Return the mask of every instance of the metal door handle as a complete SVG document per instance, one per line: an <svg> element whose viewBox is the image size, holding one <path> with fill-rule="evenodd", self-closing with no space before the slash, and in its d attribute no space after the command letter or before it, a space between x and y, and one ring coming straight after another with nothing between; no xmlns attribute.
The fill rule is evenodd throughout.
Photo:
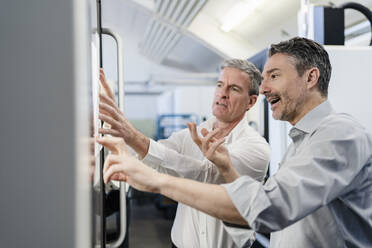
<svg viewBox="0 0 372 248"><path fill-rule="evenodd" d="M124 92L123 69L123 62L122 44L120 36L118 34L107 28L102 28L102 33L109 36L113 37L116 43L117 47L117 57L118 91L118 98L119 102L118 105L123 114L124 112ZM120 234L117 240L113 242L105 245L106 247L115 248L120 246L124 240L126 233L126 225L127 221L126 214L126 183L122 182L120 184L120 195L119 193L120 201Z"/></svg>

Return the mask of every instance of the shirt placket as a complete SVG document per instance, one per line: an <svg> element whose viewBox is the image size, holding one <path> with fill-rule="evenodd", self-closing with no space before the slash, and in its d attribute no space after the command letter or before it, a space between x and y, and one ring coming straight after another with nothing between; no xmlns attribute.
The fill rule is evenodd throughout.
<svg viewBox="0 0 372 248"><path fill-rule="evenodd" d="M292 129L291 129L290 133L289 137L290 136L293 142L293 155L297 153L298 150L304 139L306 133L298 129L294 128Z"/></svg>
<svg viewBox="0 0 372 248"><path fill-rule="evenodd" d="M286 154L285 155L281 164L286 163L287 159L293 157L298 151L299 147L301 144L304 138L305 132L302 131L296 128L292 128L289 133L289 135L292 140L293 145L289 147ZM279 231L280 232L275 233L276 237L275 238L275 244L273 244L277 247L286 247L287 241L287 240L284 235L284 237L283 238L284 233Z"/></svg>
<svg viewBox="0 0 372 248"><path fill-rule="evenodd" d="M201 214L200 219L200 226L199 230L200 242L200 247L203 248L208 248L207 233L207 216L205 214Z"/></svg>

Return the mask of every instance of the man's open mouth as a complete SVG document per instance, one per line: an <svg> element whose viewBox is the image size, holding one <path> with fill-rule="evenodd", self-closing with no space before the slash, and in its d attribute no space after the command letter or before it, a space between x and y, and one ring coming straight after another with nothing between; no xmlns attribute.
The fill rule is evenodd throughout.
<svg viewBox="0 0 372 248"><path fill-rule="evenodd" d="M219 103L221 102L216 102L216 105L223 106L223 107L227 107L227 104Z"/></svg>
<svg viewBox="0 0 372 248"><path fill-rule="evenodd" d="M278 96L274 96L276 97L272 97L269 99L269 103L272 105L273 105L280 101L280 97Z"/></svg>

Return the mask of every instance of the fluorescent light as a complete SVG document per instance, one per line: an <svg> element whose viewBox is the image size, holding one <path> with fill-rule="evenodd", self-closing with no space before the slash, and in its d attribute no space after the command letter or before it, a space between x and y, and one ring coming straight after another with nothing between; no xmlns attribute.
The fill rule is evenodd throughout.
<svg viewBox="0 0 372 248"><path fill-rule="evenodd" d="M229 32L230 30L242 22L250 15L252 11L256 9L262 1L262 0L241 0L235 4L227 13L223 18L222 20L222 24L220 28L225 32Z"/></svg>

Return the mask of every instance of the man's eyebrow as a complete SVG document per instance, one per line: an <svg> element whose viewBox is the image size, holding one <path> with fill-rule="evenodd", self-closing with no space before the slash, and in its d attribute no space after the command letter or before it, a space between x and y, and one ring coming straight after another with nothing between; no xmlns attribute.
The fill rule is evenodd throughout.
<svg viewBox="0 0 372 248"><path fill-rule="evenodd" d="M243 87L237 84L233 83L228 86L230 87L236 87L240 89L244 88ZM219 80L215 83L219 83L223 84L223 82Z"/></svg>
<svg viewBox="0 0 372 248"><path fill-rule="evenodd" d="M236 87L240 89L242 89L242 86L238 85L233 83L234 84L230 84L230 87Z"/></svg>
<svg viewBox="0 0 372 248"><path fill-rule="evenodd" d="M275 71L280 71L280 69L278 68L274 68L272 69L271 69L265 72L265 74L269 74Z"/></svg>

